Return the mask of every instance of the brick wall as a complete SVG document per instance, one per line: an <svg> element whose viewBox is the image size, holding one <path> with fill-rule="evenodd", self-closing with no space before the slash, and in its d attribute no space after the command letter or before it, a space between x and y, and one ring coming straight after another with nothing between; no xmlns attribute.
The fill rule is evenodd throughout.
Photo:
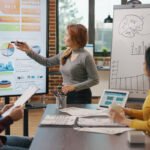
<svg viewBox="0 0 150 150"><path fill-rule="evenodd" d="M49 28L48 26L49 30L49 41L48 39L49 43L49 48L48 57L54 56L56 53L56 0L49 0ZM51 72L51 75L48 75L48 94L40 96L35 96L34 95L33 100L42 100L43 98L47 100L45 101L48 103L53 103L55 102L55 98L51 92L51 90L55 89L57 85L61 84L62 83L62 79L61 75L52 75L52 71L53 72L57 72L59 66L54 66L56 67L49 67L48 70L48 74L50 74Z"/></svg>
<svg viewBox="0 0 150 150"><path fill-rule="evenodd" d="M49 0L49 28L48 26L49 30L49 41L48 39L49 43L49 48L48 57L54 56L55 55L57 50L56 49L56 0ZM40 96L35 96L31 99L34 100L41 100L46 99L46 103L55 103L55 98L51 92L51 90L55 89L57 86L58 85L62 83L62 79L61 75L56 75L51 73L56 72L57 72L59 68L59 66L54 66L56 67L49 67L48 70L48 74L51 74L49 75L48 76L48 94Z"/></svg>

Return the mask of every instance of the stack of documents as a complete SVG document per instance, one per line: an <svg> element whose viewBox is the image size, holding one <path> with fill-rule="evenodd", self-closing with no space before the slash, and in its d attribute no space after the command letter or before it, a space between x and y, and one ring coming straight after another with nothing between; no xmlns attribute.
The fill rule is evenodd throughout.
<svg viewBox="0 0 150 150"><path fill-rule="evenodd" d="M106 112L103 112L99 110L88 109L82 108L72 107L68 107L70 108L66 108L59 110L62 112L64 112L73 116L82 117L97 116L108 116L110 115Z"/></svg>
<svg viewBox="0 0 150 150"><path fill-rule="evenodd" d="M100 118L96 117L97 118L93 117L95 118L79 118L77 123L79 127L80 126L82 126L89 127L87 126L91 127L89 126L93 127L96 126L94 127L99 126L112 127L110 126L115 127L124 127L126 126L118 123L114 123L110 118L102 118L98 117Z"/></svg>
<svg viewBox="0 0 150 150"><path fill-rule="evenodd" d="M52 116L48 115L42 120L40 125L74 125L76 120L76 117L74 116L60 115L54 115Z"/></svg>
<svg viewBox="0 0 150 150"><path fill-rule="evenodd" d="M90 128L86 127L82 128L78 127L79 128L73 128L78 131L91 132L100 133L114 135L115 134L119 134L127 131L134 130L136 129L130 128L125 128L121 127L117 128L101 128L103 127L95 128Z"/></svg>

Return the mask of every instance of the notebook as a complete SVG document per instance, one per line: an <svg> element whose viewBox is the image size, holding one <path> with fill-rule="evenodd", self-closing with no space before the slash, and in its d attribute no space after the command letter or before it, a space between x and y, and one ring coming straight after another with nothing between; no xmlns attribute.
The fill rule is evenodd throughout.
<svg viewBox="0 0 150 150"><path fill-rule="evenodd" d="M125 105L127 101L129 95L129 91L115 90L108 89L104 90L98 104L98 108L97 109L101 110L104 114L104 112L108 113L109 107L112 103L115 103L121 106L121 107L125 107Z"/></svg>
<svg viewBox="0 0 150 150"><path fill-rule="evenodd" d="M25 102L27 102L31 96L35 93L36 93L37 89L38 90L40 89L36 86L31 86L27 88L24 92L16 101L12 107L2 114L2 117L5 117L9 115L13 109L17 107L17 106L21 106L25 104Z"/></svg>
<svg viewBox="0 0 150 150"><path fill-rule="evenodd" d="M46 115L42 121L41 121L40 125L44 126L47 125L74 125L77 117L75 116L61 115L51 115L53 116L48 115L47 116Z"/></svg>

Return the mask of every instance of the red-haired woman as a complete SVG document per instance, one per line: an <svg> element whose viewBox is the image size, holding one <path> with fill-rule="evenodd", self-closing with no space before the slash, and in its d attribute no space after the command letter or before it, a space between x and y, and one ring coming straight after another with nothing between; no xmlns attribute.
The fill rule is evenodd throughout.
<svg viewBox="0 0 150 150"><path fill-rule="evenodd" d="M68 48L63 52L56 55L52 57L48 58L43 57L33 51L26 43L22 42L15 42L18 49L19 49L26 52L29 57L30 57L39 63L45 66L50 67L48 66L60 65L60 71L62 75L63 79L63 85L62 90L66 95L67 93L67 103L70 104L82 104L91 103L92 94L91 93L90 87L99 83L99 79L95 64L93 58L84 48L87 42L87 30L83 25L79 24L71 24L67 26L67 31L64 39L65 43L65 44Z"/></svg>

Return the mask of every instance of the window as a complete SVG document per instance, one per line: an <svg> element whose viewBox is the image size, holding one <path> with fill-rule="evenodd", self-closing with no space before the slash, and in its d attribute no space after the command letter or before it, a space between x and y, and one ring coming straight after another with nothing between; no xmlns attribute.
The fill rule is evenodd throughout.
<svg viewBox="0 0 150 150"><path fill-rule="evenodd" d="M98 56L102 55L102 52L104 49L109 51L110 52L111 52L112 34L112 24L104 23L104 19L109 15L113 18L113 5L121 5L121 3L125 4L127 0L102 0L104 1L98 0L57 0L58 19L57 28L57 50L62 50L66 48L64 44L64 36L66 29L67 25L71 23L80 23L84 25L88 28L89 34L89 42L90 44L94 44L94 55L98 55ZM83 6L84 3L84 8Z"/></svg>
<svg viewBox="0 0 150 150"><path fill-rule="evenodd" d="M61 50L65 49L64 41L64 37L66 30L67 25L73 23L80 23L84 25L88 28L88 0L58 0L58 23L59 21L58 28L59 33L58 38L59 36L58 42L59 40L58 46L57 46L59 50ZM83 3L84 5L84 10L83 7Z"/></svg>
<svg viewBox="0 0 150 150"><path fill-rule="evenodd" d="M102 2L99 0L95 0L95 52L103 54L102 52L105 51L111 52L112 38L112 23L104 23L104 19L111 17L112 19L113 15L113 5L120 5L121 3L121 1L119 0L106 0Z"/></svg>
<svg viewBox="0 0 150 150"><path fill-rule="evenodd" d="M141 4L150 4L150 0L139 0L143 3Z"/></svg>

